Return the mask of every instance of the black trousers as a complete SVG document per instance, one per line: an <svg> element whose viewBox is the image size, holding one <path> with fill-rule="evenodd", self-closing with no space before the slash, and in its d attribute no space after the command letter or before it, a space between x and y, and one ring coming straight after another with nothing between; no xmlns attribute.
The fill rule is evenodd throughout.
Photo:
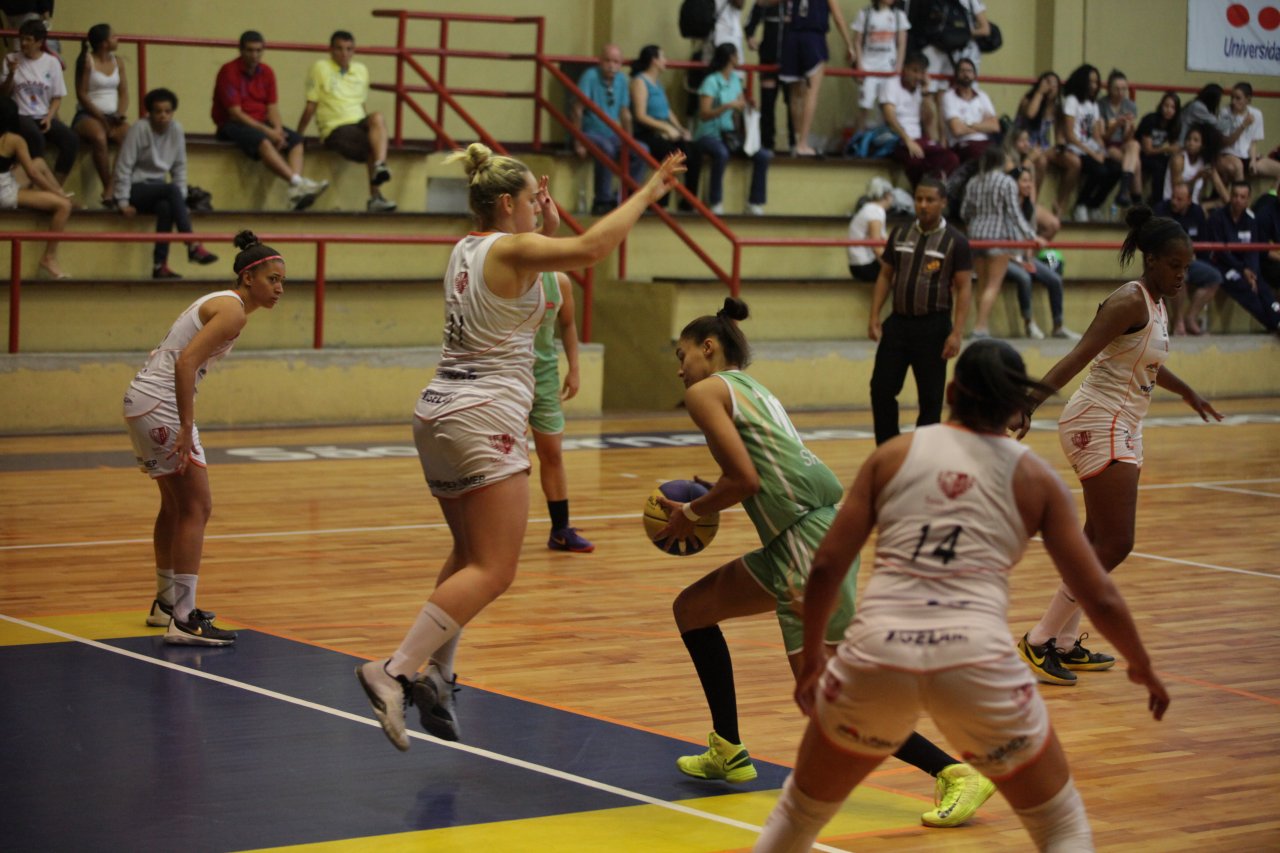
<svg viewBox="0 0 1280 853"><path fill-rule="evenodd" d="M1080 156L1082 167L1080 187L1077 198L1077 204L1082 205L1091 210L1101 207L1109 194L1122 177L1122 164L1108 157L1100 163L1086 154Z"/></svg>
<svg viewBox="0 0 1280 853"><path fill-rule="evenodd" d="M870 388L876 444L881 444L899 434L899 408L897 398L903 387L908 368L912 371L916 382L920 411L916 422L917 426L939 423L941 418L946 376L946 361L942 355L944 344L952 329L950 312L937 312L916 317L893 312L882 324L882 335L876 353Z"/></svg>
<svg viewBox="0 0 1280 853"><path fill-rule="evenodd" d="M18 133L26 141L31 158L43 157L46 150L46 141L59 151L53 170L56 175L67 175L72 169L78 151L79 137L56 117L51 122L48 131L42 131L38 121L25 115L18 118Z"/></svg>
<svg viewBox="0 0 1280 853"><path fill-rule="evenodd" d="M141 213L156 213L156 233L169 233L177 224L177 230L182 233L191 233L193 228L185 197L176 184L156 181L150 181L131 185L129 203ZM166 263L169 255L170 242L159 242L154 245L153 256L153 263L158 266Z"/></svg>

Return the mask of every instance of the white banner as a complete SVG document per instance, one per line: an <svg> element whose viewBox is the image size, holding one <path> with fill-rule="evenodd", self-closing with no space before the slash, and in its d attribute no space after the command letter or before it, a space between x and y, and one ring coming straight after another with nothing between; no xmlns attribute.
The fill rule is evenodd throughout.
<svg viewBox="0 0 1280 853"><path fill-rule="evenodd" d="M1280 76L1280 0L1187 0L1187 57L1186 66L1188 70L1233 72L1242 75L1263 75Z"/></svg>

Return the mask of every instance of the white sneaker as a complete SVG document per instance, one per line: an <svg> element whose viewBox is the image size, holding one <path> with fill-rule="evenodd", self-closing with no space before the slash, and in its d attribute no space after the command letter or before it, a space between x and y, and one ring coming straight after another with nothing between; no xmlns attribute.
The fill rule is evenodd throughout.
<svg viewBox="0 0 1280 853"><path fill-rule="evenodd" d="M1035 340L1041 340L1045 339L1045 335L1035 322L1034 320L1027 320L1025 323L1025 329L1026 337Z"/></svg>
<svg viewBox="0 0 1280 853"><path fill-rule="evenodd" d="M398 208L395 202L380 196L376 196L369 199L366 206L367 212L393 212Z"/></svg>
<svg viewBox="0 0 1280 853"><path fill-rule="evenodd" d="M321 194L329 187L329 181L316 181L305 177L301 177L302 186L317 196Z"/></svg>
<svg viewBox="0 0 1280 853"><path fill-rule="evenodd" d="M749 213L754 216L765 216L765 209L763 205L759 204L748 204L747 208Z"/></svg>
<svg viewBox="0 0 1280 853"><path fill-rule="evenodd" d="M710 212L717 216L721 216L724 214L724 210L723 203L717 203L709 207Z"/></svg>
<svg viewBox="0 0 1280 853"><path fill-rule="evenodd" d="M1073 221L1077 223L1086 223L1090 222L1089 209L1083 205L1077 205L1074 210L1073 217Z"/></svg>
<svg viewBox="0 0 1280 853"><path fill-rule="evenodd" d="M385 669L386 659L364 663L355 668L355 673L370 702L373 712L387 737L398 750L407 751L410 745L405 728L405 711L406 699L410 689L410 682L402 676L393 678Z"/></svg>

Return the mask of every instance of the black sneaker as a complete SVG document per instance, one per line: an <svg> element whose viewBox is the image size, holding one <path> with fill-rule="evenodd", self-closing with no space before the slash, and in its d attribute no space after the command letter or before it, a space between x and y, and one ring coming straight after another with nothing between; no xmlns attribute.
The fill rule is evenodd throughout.
<svg viewBox="0 0 1280 853"><path fill-rule="evenodd" d="M171 270L167 264L163 264L153 266L152 278L159 280L172 280L181 279L182 276Z"/></svg>
<svg viewBox="0 0 1280 853"><path fill-rule="evenodd" d="M1029 666L1039 681L1044 683L1068 686L1076 684L1076 675L1065 668L1059 658L1055 639L1051 638L1044 645L1033 645L1029 643L1028 635L1024 634L1017 646L1018 653Z"/></svg>
<svg viewBox="0 0 1280 853"><path fill-rule="evenodd" d="M154 599L146 620L147 625L153 627L167 627L172 617L172 606L164 603L158 599ZM208 611L202 611L209 620L216 619L216 613Z"/></svg>
<svg viewBox="0 0 1280 853"><path fill-rule="evenodd" d="M184 623L171 617L164 639L165 643L182 645L226 646L234 643L237 637L236 633L219 628L212 624L213 614L197 609L193 609Z"/></svg>
<svg viewBox="0 0 1280 853"><path fill-rule="evenodd" d="M1088 633L1083 633L1075 642L1070 650L1056 649L1062 666L1067 670L1090 671L1099 671L1109 669L1115 665L1115 657L1106 654L1093 652L1082 646L1082 641L1088 637Z"/></svg>
<svg viewBox="0 0 1280 853"><path fill-rule="evenodd" d="M412 703L418 707L423 728L430 734L443 740L452 741L460 741L460 729L456 715L455 694L459 692L456 673L451 680L445 681L435 666L430 666L412 682L410 697Z"/></svg>

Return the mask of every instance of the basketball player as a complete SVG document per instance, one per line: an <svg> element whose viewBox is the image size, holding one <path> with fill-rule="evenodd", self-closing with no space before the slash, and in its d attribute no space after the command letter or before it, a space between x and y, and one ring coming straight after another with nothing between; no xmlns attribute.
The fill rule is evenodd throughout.
<svg viewBox="0 0 1280 853"><path fill-rule="evenodd" d="M817 619L807 620L795 701L810 719L795 766L757 844L756 851L807 851L854 787L909 737L921 711L926 708L948 740L995 781L1040 850L1083 851L1094 849L1088 819L1033 678L1014 653L1007 626L1008 574L1038 531L1058 570L1099 626L1129 660L1129 680L1146 687L1152 716L1161 720L1170 699L1151 665L1126 605L1077 526L1073 498L1047 464L1005 434L1008 421L1022 409L1030 383L1020 355L1003 340L973 342L958 359L947 393L950 421L924 427L879 446L865 462L812 564L805 605ZM839 608L849 566L875 527L878 531L874 570L862 594L857 615L833 658L823 653L823 618Z"/></svg>
<svg viewBox="0 0 1280 853"><path fill-rule="evenodd" d="M1168 316L1165 301L1181 291L1193 256L1191 240L1177 222L1166 217L1154 217L1149 207L1132 207L1125 218L1130 228L1119 257L1123 265L1142 252L1143 276L1120 287L1102 303L1089 328L1070 353L1052 367L1041 381L1048 390L1034 391L1018 437L1026 434L1032 413L1048 394L1057 391L1092 361L1088 374L1064 408L1059 421L1059 438L1064 451L1082 485L1086 509L1084 531L1104 569L1110 572L1124 560L1133 547L1138 486L1143 458L1142 421L1148 409L1153 388L1159 386L1178 395L1206 421L1223 416L1164 365L1169 349ZM1019 642L1019 651L1042 683L1073 686L1077 671L1102 671L1115 665L1113 656L1092 652L1081 644L1087 635L1079 635L1080 607L1068 584L1060 585L1042 618ZM1066 637L1075 639L1070 647L1064 645Z"/></svg>
<svg viewBox="0 0 1280 853"><path fill-rule="evenodd" d="M124 414L139 467L158 484L162 503L154 526L153 539L156 570L156 592L146 624L166 627L165 642L172 644L224 646L235 642L236 634L213 625L214 614L196 608L196 590L206 525L212 509L205 457L193 416L196 387L212 365L228 354L252 312L260 308L272 308L281 297L285 278L284 260L276 250L262 244L251 231L241 231L234 240L239 252L232 265L237 279L233 289L214 292L197 299L179 317L130 384L124 398Z"/></svg>
<svg viewBox="0 0 1280 853"><path fill-rule="evenodd" d="M763 547L716 569L681 592L674 603L675 620L700 678L714 725L706 753L677 759L678 769L692 777L743 783L758 775L739 735L732 662L719 622L775 610L792 670L797 674L804 635L802 609L811 557L832 523L842 491L838 478L804 445L777 398L742 370L749 361L749 346L737 323L749 316L745 302L729 297L716 315L697 318L683 329L676 351L688 412L703 433L722 474L707 494L685 504L662 500L671 520L656 539L691 539L698 517L742 503L759 534ZM897 757L936 777L936 807L921 817L926 826L959 826L995 791L991 782L914 732L899 746ZM855 551L846 565L853 565L837 592L838 605L813 628L833 647L853 616L858 559Z"/></svg>
<svg viewBox="0 0 1280 853"><path fill-rule="evenodd" d="M427 484L439 502L454 541L433 592L392 657L358 666L355 672L388 738L399 750L409 749L403 713L409 700L418 705L425 728L439 738L459 739L453 699L453 661L460 629L513 581L529 515L529 462L525 433L534 399L534 337L546 309L540 273L580 268L598 263L620 243L648 205L668 191L684 168L683 154L670 155L639 191L581 235L556 240L537 233L537 215L550 201L525 165L475 142L450 158L462 161L470 186L470 206L482 229L463 238L453 250L443 281L446 315L442 353L434 376L415 408L414 435ZM429 661L431 665L420 678L417 673Z"/></svg>

